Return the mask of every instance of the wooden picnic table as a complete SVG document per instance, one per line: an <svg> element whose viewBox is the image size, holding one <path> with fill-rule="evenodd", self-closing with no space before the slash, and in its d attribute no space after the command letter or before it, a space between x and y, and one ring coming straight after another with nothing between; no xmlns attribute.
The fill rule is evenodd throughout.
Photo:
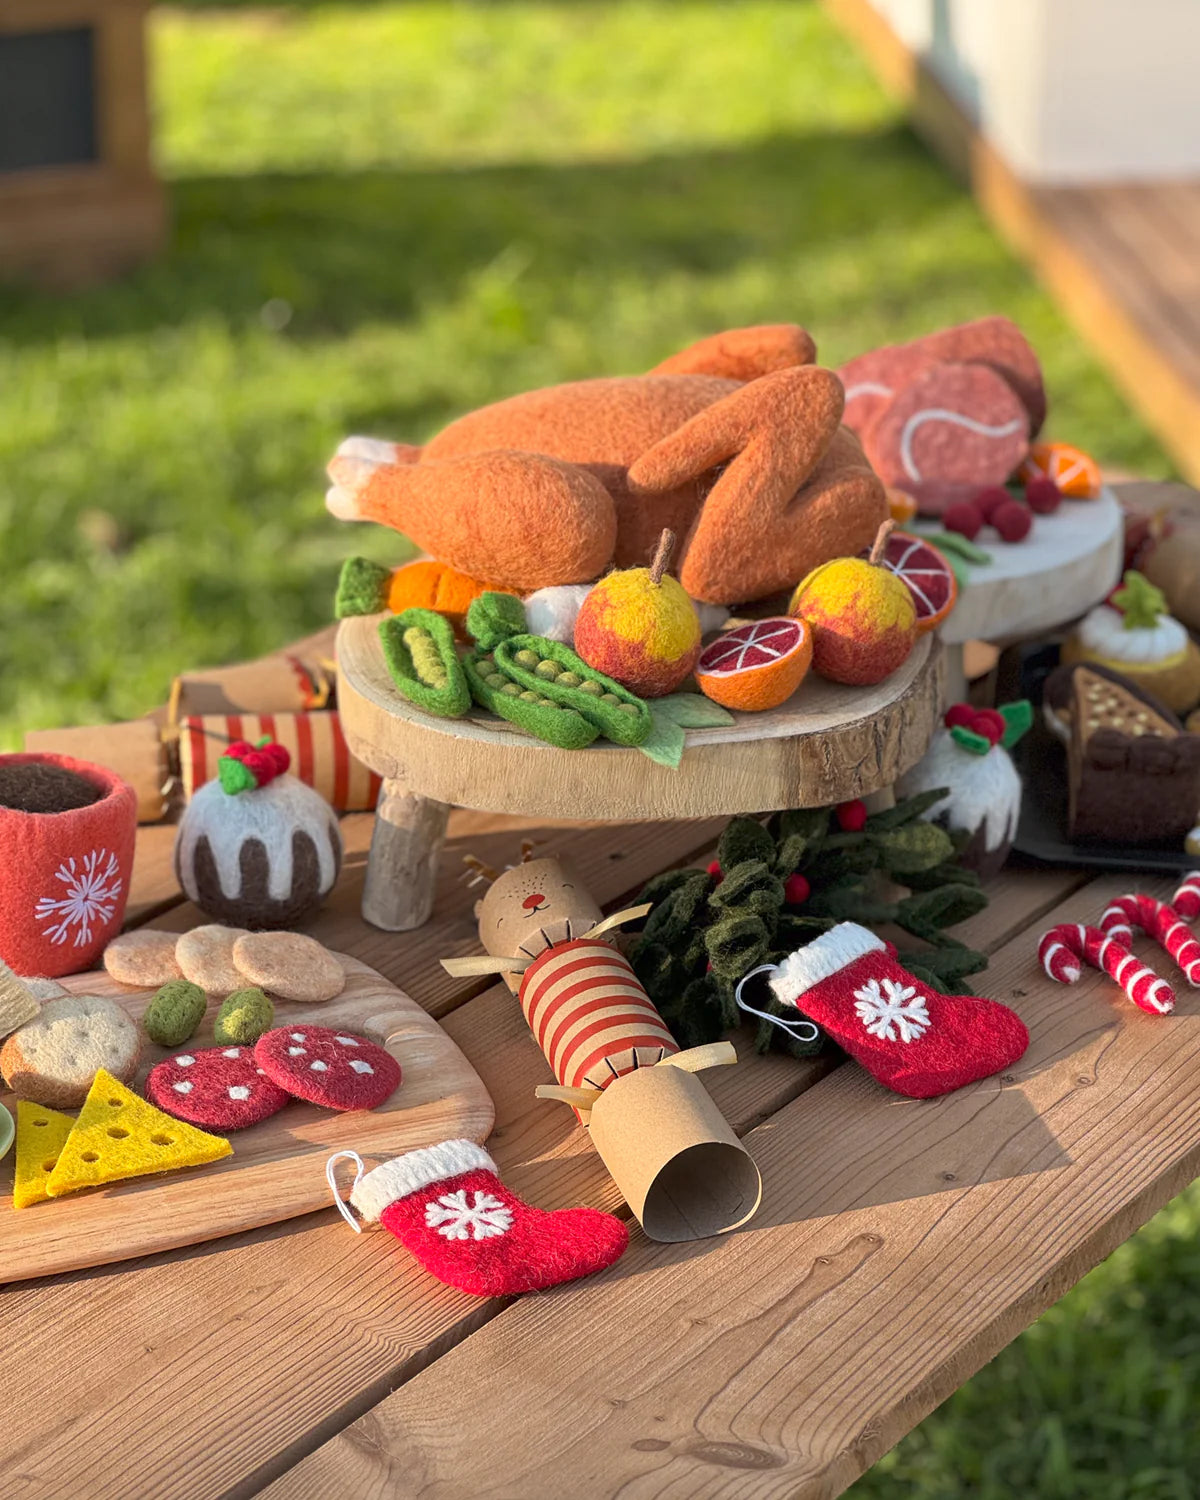
<svg viewBox="0 0 1200 1500"><path fill-rule="evenodd" d="M1011 1072L930 1102L887 1094L858 1065L755 1055L743 1033L738 1066L707 1073L705 1082L763 1170L764 1206L744 1231L704 1243L652 1244L635 1227L624 1259L594 1279L509 1302L466 1297L434 1281L383 1231L353 1237L335 1210L163 1255L3 1289L0 1463L6 1500L268 1496L273 1500L422 1496L554 1500L573 1497L833 1497L1200 1171L1200 1003L1183 990L1177 1015L1163 1020L1136 1010L1098 973L1069 988L1048 983L1035 963L1036 934L1055 922L1093 919L1133 878L1014 864L992 882L990 907L954 932L991 956L981 990L1018 1008L1033 1036L1029 1052ZM611 909L661 868L708 859L721 821L585 826L455 811L441 860L433 921L412 933L382 933L359 916L371 815L346 817L347 866L332 899L307 930L375 967L437 1016L483 1077L497 1106L490 1148L510 1186L542 1207L586 1203L622 1213L615 1188L570 1111L533 1097L550 1073L508 989L485 979L450 979L435 960L476 950L471 891L459 879L465 851L501 866L529 836L547 853L569 853L592 890ZM170 866L172 827L141 829L129 921L181 931L203 919L179 894ZM1144 888L1166 896L1174 883L1150 880Z"/></svg>

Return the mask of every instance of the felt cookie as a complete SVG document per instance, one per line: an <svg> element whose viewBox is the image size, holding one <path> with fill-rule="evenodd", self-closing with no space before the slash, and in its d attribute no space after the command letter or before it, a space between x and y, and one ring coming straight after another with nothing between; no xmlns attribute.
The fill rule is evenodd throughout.
<svg viewBox="0 0 1200 1500"><path fill-rule="evenodd" d="M245 982L234 961L233 952L235 943L246 934L246 929L210 924L192 929L178 937L175 950L176 959L185 978L198 985L208 994L225 996L243 987Z"/></svg>
<svg viewBox="0 0 1200 1500"><path fill-rule="evenodd" d="M383 1103L401 1083L401 1065L384 1048L351 1033L303 1024L278 1028L265 1034L254 1047L255 1061L272 1081L298 1099L340 1111L372 1109Z"/></svg>
<svg viewBox="0 0 1200 1500"><path fill-rule="evenodd" d="M304 1003L317 1003L334 998L345 988L345 973L340 962L315 940L302 934L287 932L249 933L239 938L233 949L234 962L244 979L237 987L242 988L247 981L284 999Z"/></svg>
<svg viewBox="0 0 1200 1500"><path fill-rule="evenodd" d="M38 1016L10 1036L0 1051L0 1072L15 1095L57 1108L69 1108L81 1105L100 1069L126 1081L134 1075L140 1055L140 1041L137 1027L121 1007L109 999L91 996L70 996L46 1002Z"/></svg>
<svg viewBox="0 0 1200 1500"><path fill-rule="evenodd" d="M292 1096L272 1081L256 1063L252 1047L228 1046L177 1054L156 1065L146 1079L145 1094L152 1103L170 1115L208 1129L231 1131L247 1128L279 1112Z"/></svg>
<svg viewBox="0 0 1200 1500"><path fill-rule="evenodd" d="M903 387L864 436L864 450L873 467L886 484L908 488L921 483L989 485L1002 484L1025 458L1029 435L1029 414L1015 392L999 374L983 364L936 364Z"/></svg>
<svg viewBox="0 0 1200 1500"><path fill-rule="evenodd" d="M83 1188L213 1162L233 1153L230 1143L169 1116L137 1096L107 1072L99 1070L74 1127L63 1146L46 1186L49 1197L56 1198Z"/></svg>
<svg viewBox="0 0 1200 1500"><path fill-rule="evenodd" d="M16 1155L12 1203L13 1209L21 1209L49 1198L46 1185L55 1166L60 1152L75 1123L73 1117L23 1099L18 1101Z"/></svg>
<svg viewBox="0 0 1200 1500"><path fill-rule="evenodd" d="M106 972L119 983L140 987L155 988L184 977L175 956L177 934L147 929L139 929L119 936L105 948L103 959Z"/></svg>

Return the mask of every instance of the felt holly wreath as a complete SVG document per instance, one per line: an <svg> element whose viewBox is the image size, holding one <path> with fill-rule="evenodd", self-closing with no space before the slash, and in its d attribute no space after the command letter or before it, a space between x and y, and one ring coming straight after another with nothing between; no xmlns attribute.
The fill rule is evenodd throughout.
<svg viewBox="0 0 1200 1500"><path fill-rule="evenodd" d="M719 839L716 861L706 870L682 869L659 874L644 887L641 899L655 903L629 953L635 972L682 1047L714 1042L745 1019L736 996L738 984L760 966L777 963L842 922L898 926L925 945L897 955L909 973L934 990L964 992L963 978L986 968L986 957L951 937L945 930L980 912L988 903L977 876L958 861L965 840L921 818L947 791L941 788L908 797L889 809L868 815L861 801L830 808L780 811L764 825L751 817L732 818ZM798 1056L811 1056L829 1045L822 1031L811 1041L798 1040L771 1019L789 1014L764 981L748 980L742 996L761 1016L756 1039L757 1050L780 1049Z"/></svg>

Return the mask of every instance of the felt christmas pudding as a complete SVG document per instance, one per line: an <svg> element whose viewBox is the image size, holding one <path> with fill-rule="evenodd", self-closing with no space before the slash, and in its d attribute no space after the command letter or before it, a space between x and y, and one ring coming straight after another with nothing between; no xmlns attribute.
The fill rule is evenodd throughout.
<svg viewBox="0 0 1200 1500"><path fill-rule="evenodd" d="M955 704L945 715L944 728L938 732L925 756L896 783L896 795L908 798L947 788L945 795L926 810L922 817L939 824L952 834L965 834L968 840L959 855L962 865L986 879L997 873L1009 854L1018 824L1022 791L1020 779L1007 752L1031 726L1032 706L1023 699L998 709L975 709L965 703Z"/></svg>
<svg viewBox="0 0 1200 1500"><path fill-rule="evenodd" d="M701 648L701 629L697 612L681 585L666 572L674 546L674 534L664 529L649 567L613 571L590 590L575 621L574 647L586 663L644 698L662 697L674 691L693 670Z"/></svg>
<svg viewBox="0 0 1200 1500"><path fill-rule="evenodd" d="M733 330L699 341L644 375L579 381L515 396L459 418L422 447L358 437L346 439L329 465L328 509L341 520L375 520L403 532L428 553L469 576L526 593L557 585L591 582L611 567L643 567L665 526L680 538L679 581L693 599L729 605L782 592L823 561L861 551L889 513L884 488L852 432L842 427L843 389L835 373L815 366L815 344L802 327L779 324Z"/></svg>
<svg viewBox="0 0 1200 1500"><path fill-rule="evenodd" d="M1106 602L1089 612L1063 644L1061 655L1063 662L1093 662L1115 671L1158 698L1175 713L1185 713L1200 701L1200 650L1183 625L1168 613L1164 594L1141 574L1131 570Z"/></svg>
<svg viewBox="0 0 1200 1500"><path fill-rule="evenodd" d="M91 969L107 942L119 932L127 900L136 837L137 799L134 789L109 769L66 756L47 754L0 755L0 957L16 972L52 977Z"/></svg>
<svg viewBox="0 0 1200 1500"><path fill-rule="evenodd" d="M231 744L218 763L218 777L202 786L188 803L175 842L175 869L183 890L202 910L216 919L250 929L276 928L297 924L317 908L335 884L342 859L342 839L331 806L314 790L286 772L291 760L285 748L267 740L253 746L241 740Z"/></svg>

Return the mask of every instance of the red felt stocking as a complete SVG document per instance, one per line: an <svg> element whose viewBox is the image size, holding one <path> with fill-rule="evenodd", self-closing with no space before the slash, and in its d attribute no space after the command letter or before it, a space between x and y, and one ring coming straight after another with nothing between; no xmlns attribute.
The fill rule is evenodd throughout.
<svg viewBox="0 0 1200 1500"><path fill-rule="evenodd" d="M494 1161L483 1148L467 1140L452 1140L393 1159L362 1175L361 1169L349 1199L366 1222L381 1222L430 1273L449 1285L474 1295L497 1296L543 1289L593 1273L616 1261L628 1245L626 1225L610 1214L584 1207L546 1211L528 1205L501 1182ZM328 1163L331 1183L334 1161Z"/></svg>
<svg viewBox="0 0 1200 1500"><path fill-rule="evenodd" d="M894 948L857 923L844 922L788 957L776 970L769 983L778 1001L789 1003L824 1028L836 1042L888 1089L918 1099L944 1094L1006 1068L1022 1056L1030 1042L1026 1027L1011 1009L993 1000L969 996L946 996L923 985L897 963Z"/></svg>

